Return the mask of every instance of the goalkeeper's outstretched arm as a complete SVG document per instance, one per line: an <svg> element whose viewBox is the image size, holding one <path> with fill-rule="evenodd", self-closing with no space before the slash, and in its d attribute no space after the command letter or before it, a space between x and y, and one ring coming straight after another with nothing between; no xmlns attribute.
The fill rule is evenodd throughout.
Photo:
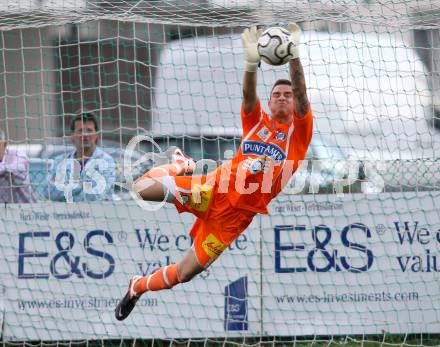
<svg viewBox="0 0 440 347"><path fill-rule="evenodd" d="M297 117L301 118L305 116L309 108L309 101L307 95L306 85L303 68L301 62L299 58L299 43L301 31L298 25L294 23L289 23L288 29L291 33L290 39L292 43L290 51L291 58L289 62L289 69L292 86L293 95L294 97L295 113Z"/></svg>
<svg viewBox="0 0 440 347"><path fill-rule="evenodd" d="M306 85L305 80L303 68L301 62L299 58L295 58L290 60L289 64L290 76L292 84L293 95L294 97L295 113L297 117L301 118L306 115L309 108L309 103L307 95Z"/></svg>
<svg viewBox="0 0 440 347"><path fill-rule="evenodd" d="M255 106L258 100L256 89L257 85L257 69L261 59L257 49L257 42L262 33L262 29L258 29L254 26L244 30L241 36L242 40L245 57L245 70L243 80L243 97L242 106L245 113L251 112Z"/></svg>

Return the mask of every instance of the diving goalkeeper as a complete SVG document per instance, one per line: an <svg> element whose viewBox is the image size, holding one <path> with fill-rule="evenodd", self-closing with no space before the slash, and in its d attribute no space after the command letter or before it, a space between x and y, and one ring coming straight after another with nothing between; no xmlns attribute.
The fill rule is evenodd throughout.
<svg viewBox="0 0 440 347"><path fill-rule="evenodd" d="M193 173L195 166L195 162L176 147L171 150L171 163L153 168L134 183L133 189L143 200L156 201L166 201L174 204L179 212L191 212L197 217L190 234L194 241L193 245L180 262L166 266L147 276L134 276L129 282L128 291L115 309L115 315L118 320L123 320L128 317L140 296L146 292L169 289L180 283L188 282L215 261L221 254L247 227L257 213L268 214L267 205L282 189L297 169L299 161L304 160L312 135L313 122L312 114L306 92L304 73L299 57L300 28L293 23L288 26L291 36L289 69L290 79L283 79L276 81L271 90L269 104L270 115L264 112L256 92L257 80L257 69L260 63L260 57L257 51L257 42L262 30L252 27L243 31L242 38L245 56L245 70L243 80L243 96L241 110L243 134L239 150L232 160L205 176L182 176Z"/></svg>

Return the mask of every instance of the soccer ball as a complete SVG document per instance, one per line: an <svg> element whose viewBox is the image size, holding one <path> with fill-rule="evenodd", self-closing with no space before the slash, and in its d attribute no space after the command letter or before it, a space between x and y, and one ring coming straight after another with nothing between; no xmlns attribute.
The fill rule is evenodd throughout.
<svg viewBox="0 0 440 347"><path fill-rule="evenodd" d="M290 37L291 33L287 30L283 28L279 27L270 27L264 31L258 40L257 45L257 49L259 54L264 62L271 65L282 65L288 62L290 58L289 52L290 50L290 46L294 44L290 41Z"/></svg>

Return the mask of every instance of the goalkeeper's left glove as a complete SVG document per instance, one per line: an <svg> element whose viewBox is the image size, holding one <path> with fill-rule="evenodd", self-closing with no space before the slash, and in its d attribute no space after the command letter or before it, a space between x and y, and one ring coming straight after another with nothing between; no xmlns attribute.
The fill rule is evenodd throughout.
<svg viewBox="0 0 440 347"><path fill-rule="evenodd" d="M289 23L288 26L287 30L291 33L290 37L290 41L292 44L289 48L289 53L291 57L291 59L294 59L299 57L299 45L301 33L301 30L299 26L295 23Z"/></svg>

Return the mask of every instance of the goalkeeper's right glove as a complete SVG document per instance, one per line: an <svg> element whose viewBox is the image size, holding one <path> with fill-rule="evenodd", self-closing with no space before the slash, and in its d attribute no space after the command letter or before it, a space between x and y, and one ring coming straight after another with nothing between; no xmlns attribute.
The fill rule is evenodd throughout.
<svg viewBox="0 0 440 347"><path fill-rule="evenodd" d="M258 30L256 26L252 26L250 29L246 28L243 32L241 36L245 55L245 71L252 72L256 72L261 58L258 52L257 47L257 42L263 31L263 29L259 29Z"/></svg>

